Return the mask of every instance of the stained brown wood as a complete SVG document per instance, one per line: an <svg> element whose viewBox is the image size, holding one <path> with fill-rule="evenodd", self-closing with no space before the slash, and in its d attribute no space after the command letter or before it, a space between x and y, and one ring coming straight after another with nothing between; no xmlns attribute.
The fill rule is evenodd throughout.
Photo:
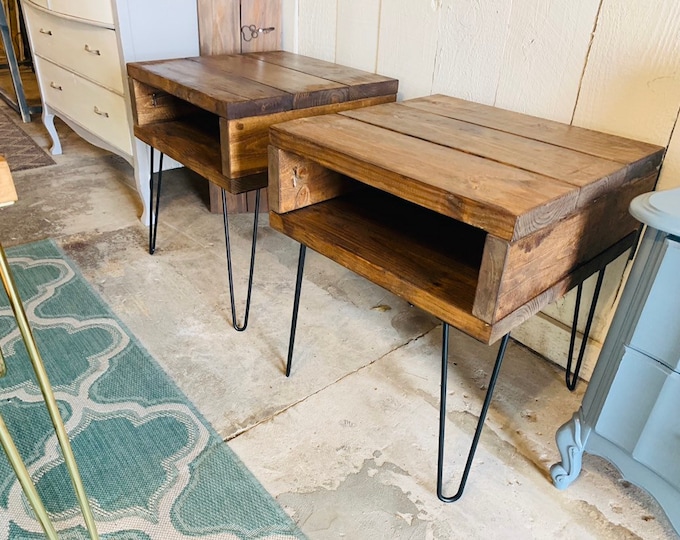
<svg viewBox="0 0 680 540"><path fill-rule="evenodd" d="M252 24L259 28L267 28L274 27L273 31L265 33L260 33L257 38L252 38L248 42L241 34L241 52L244 53L258 51L269 51L281 49L282 24L281 17L281 0L241 0L241 26L248 26Z"/></svg>
<svg viewBox="0 0 680 540"><path fill-rule="evenodd" d="M299 109L261 116L256 116L222 122L222 140L228 141L228 152L223 153L223 171L230 176L235 177L267 170L267 148L269 141L269 130L272 125L295 119L333 113L351 109L365 107L395 100L396 95L389 95L344 102L303 109Z"/></svg>
<svg viewBox="0 0 680 540"><path fill-rule="evenodd" d="M204 118L191 123L184 120L151 124L144 126L134 126L134 132L135 136L175 160L202 176L219 187L236 194L266 186L267 182L266 175L255 175L233 179L221 174L221 159L219 137L215 134L219 129L217 125L213 126Z"/></svg>
<svg viewBox="0 0 680 540"><path fill-rule="evenodd" d="M307 56L295 54L284 51L275 51L264 54L258 53L249 55L253 58L303 73L309 74L348 86L350 90L350 99L359 99L380 94L396 94L398 87L398 80L380 75L351 68L337 64L333 64Z"/></svg>
<svg viewBox="0 0 680 540"><path fill-rule="evenodd" d="M273 226L484 342L493 342L633 245L640 225L627 213L631 199L654 188L663 148L554 123L451 98L436 96L277 124L270 129L271 150L270 191L280 212L269 212ZM344 196L338 173L366 186L374 216L364 216L364 190ZM296 190L301 169L306 175ZM447 222L456 223L459 228L448 228ZM432 258L432 267L423 263Z"/></svg>
<svg viewBox="0 0 680 540"><path fill-rule="evenodd" d="M487 341L491 327L471 314L477 278L477 271L483 245L484 234L463 224L426 211L396 198L378 194L369 189L316 204L285 214L270 213L270 225L276 229L387 289L415 305L420 307L478 338ZM460 238L466 249L456 250L451 242L441 242L443 238ZM412 215L414 219L403 220L405 214ZM437 237L433 239L432 230L439 231Z"/></svg>
<svg viewBox="0 0 680 540"><path fill-rule="evenodd" d="M464 221L499 237L510 240L524 236L551 222L564 218L574 210L579 191L571 185L520 169L437 145L404 134L361 122L340 114L313 118L306 118L293 122L272 126L270 140L274 146L302 156L309 156L322 165L450 217Z"/></svg>
<svg viewBox="0 0 680 540"><path fill-rule="evenodd" d="M627 171L621 168L621 163L541 141L467 122L414 108L408 102L391 104L360 111L348 111L343 115L368 123L396 131L434 143L559 180L579 188L588 187L588 197L579 198L578 205L585 205L602 192L615 188L624 181ZM648 160L643 160L648 172L659 165Z"/></svg>
<svg viewBox="0 0 680 540"><path fill-rule="evenodd" d="M294 96L284 90L277 89L267 85L214 68L214 63L208 64L190 59L166 60L127 64L128 75L134 79L175 96L179 99L225 118L236 118L284 111L292 108ZM228 56L211 57L227 61L235 57Z"/></svg>
<svg viewBox="0 0 680 540"><path fill-rule="evenodd" d="M434 95L410 100L404 103L411 107L441 115L511 133L527 138L541 141L578 151L590 155L623 163L633 163L641 159L659 163L662 158L664 149L659 146L566 124L442 95Z"/></svg>
<svg viewBox="0 0 680 540"><path fill-rule="evenodd" d="M321 166L315 162L270 146L269 151L269 176L279 180L270 186L269 193L270 209L278 213L282 213L301 208L330 199L354 190L361 184L341 174Z"/></svg>
<svg viewBox="0 0 680 540"><path fill-rule="evenodd" d="M240 53L240 0L197 0L198 23L199 29L199 49L201 55L226 54Z"/></svg>
<svg viewBox="0 0 680 540"><path fill-rule="evenodd" d="M637 230L640 224L628 213L629 202L635 195L653 190L657 173L653 173L629 182L619 190L608 192L590 205L566 219L513 243L509 243L489 235L486 240L485 251L479 278L480 283L473 308L473 314L486 321L493 323L503 318L526 302L526 298L533 298L623 237Z"/></svg>
<svg viewBox="0 0 680 540"><path fill-rule="evenodd" d="M16 191L9 165L4 157L0 155L0 206L4 206L12 204L17 201L18 197Z"/></svg>

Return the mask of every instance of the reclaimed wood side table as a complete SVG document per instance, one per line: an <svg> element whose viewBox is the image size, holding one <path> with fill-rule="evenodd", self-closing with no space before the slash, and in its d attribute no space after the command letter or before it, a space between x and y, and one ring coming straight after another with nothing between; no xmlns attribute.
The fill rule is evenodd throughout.
<svg viewBox="0 0 680 540"><path fill-rule="evenodd" d="M270 129L270 226L301 243L287 366L290 374L306 246L311 248L443 320L439 455L437 493L443 501L452 502L462 495L511 330L595 272L601 272L608 263L634 245L640 225L627 211L630 200L654 187L664 150L660 147L440 95L279 124ZM459 488L453 497L443 495L442 471L444 454L448 336L450 325L487 344L502 340Z"/></svg>
<svg viewBox="0 0 680 540"><path fill-rule="evenodd" d="M307 57L281 51L248 54L206 56L127 64L133 103L134 135L152 148L150 180L151 193L149 251L155 251L162 172L162 160L158 175L158 189L154 201L153 148L174 159L221 188L233 327L240 331L246 328L251 294L261 188L267 187L267 147L269 126L279 122L395 101L398 80ZM234 301L226 199L225 191L235 195L256 190L256 194L249 280L244 321L240 327L236 320Z"/></svg>

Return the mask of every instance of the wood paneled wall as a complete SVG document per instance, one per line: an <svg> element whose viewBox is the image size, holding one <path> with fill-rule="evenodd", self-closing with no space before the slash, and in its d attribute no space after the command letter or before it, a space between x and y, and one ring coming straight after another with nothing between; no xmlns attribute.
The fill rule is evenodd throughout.
<svg viewBox="0 0 680 540"><path fill-rule="evenodd" d="M399 78L401 100L440 92L475 101L667 146L668 150L658 188L680 187L680 129L676 129L680 107L680 1L666 0L572 0L563 2L546 0L283 0L283 45L288 50ZM553 360L565 365L574 297L572 293L516 331L513 335ZM610 266L600 302L592 340L583 373L588 377L609 323L626 265L626 256ZM593 279L587 285L583 298L588 298Z"/></svg>
<svg viewBox="0 0 680 540"><path fill-rule="evenodd" d="M229 54L277 50L281 48L282 31L281 24L281 0L197 0L199 27L199 42L201 55ZM253 211L255 202L254 193L236 195L227 194L228 210L238 212ZM210 212L221 212L221 190L215 185L209 182L210 202ZM260 34L257 38L253 38L248 34L244 37L241 31L242 26L252 24L259 28L275 27L273 31ZM261 207L264 212L267 208L266 194L265 190Z"/></svg>

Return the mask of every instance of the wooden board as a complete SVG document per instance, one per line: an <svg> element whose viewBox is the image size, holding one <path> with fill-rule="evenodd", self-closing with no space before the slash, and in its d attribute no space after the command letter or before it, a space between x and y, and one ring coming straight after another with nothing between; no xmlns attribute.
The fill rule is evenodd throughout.
<svg viewBox="0 0 680 540"><path fill-rule="evenodd" d="M396 95L383 96L339 103L266 115L226 121L221 122L222 130L222 140L227 141L228 151L223 153L223 170L225 175L237 177L267 170L267 148L269 141L269 129L272 125L295 119L333 113L351 109L379 104L396 100Z"/></svg>
<svg viewBox="0 0 680 540"><path fill-rule="evenodd" d="M134 63L128 64L127 68L129 77L173 95L186 102L225 118L236 118L283 111L292 108L293 96L287 91L278 89L241 77L215 70L212 66L200 62L199 57L192 59L179 59Z"/></svg>
<svg viewBox="0 0 680 540"><path fill-rule="evenodd" d="M620 189L608 192L582 210L564 220L513 243L508 243L491 236L487 237L473 314L490 323L495 323L520 307L527 299L537 296L571 273L577 268L626 236L639 230L640 224L628 212L629 203L637 195L652 190L658 173L654 172L644 177L628 182Z"/></svg>
<svg viewBox="0 0 680 540"><path fill-rule="evenodd" d="M227 54L240 53L240 4L239 0L197 0L200 55Z"/></svg>
<svg viewBox="0 0 680 540"><path fill-rule="evenodd" d="M0 155L0 206L10 205L17 201L18 198L9 165L4 157Z"/></svg>
<svg viewBox="0 0 680 540"><path fill-rule="evenodd" d="M480 228L500 238L511 240L519 238L569 215L575 208L579 190L566 183L427 142L417 138L368 124L340 115L333 115L302 119L273 126L270 133L270 140L274 146L303 156L314 156L314 160L331 169L450 217Z"/></svg>

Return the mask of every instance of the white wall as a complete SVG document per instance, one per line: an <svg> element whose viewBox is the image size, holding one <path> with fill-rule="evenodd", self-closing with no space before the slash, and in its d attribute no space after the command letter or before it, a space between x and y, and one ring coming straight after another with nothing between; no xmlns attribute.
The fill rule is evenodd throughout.
<svg viewBox="0 0 680 540"><path fill-rule="evenodd" d="M285 49L398 78L400 82L399 99L442 93L669 147L657 188L680 187L680 129L675 130L680 110L680 2L674 0L458 0L283 0ZM573 292L513 332L513 336L557 362L565 365L574 296ZM583 374L588 377L607 329L626 264L625 255L609 265ZM588 299L595 279L587 281L583 299Z"/></svg>

